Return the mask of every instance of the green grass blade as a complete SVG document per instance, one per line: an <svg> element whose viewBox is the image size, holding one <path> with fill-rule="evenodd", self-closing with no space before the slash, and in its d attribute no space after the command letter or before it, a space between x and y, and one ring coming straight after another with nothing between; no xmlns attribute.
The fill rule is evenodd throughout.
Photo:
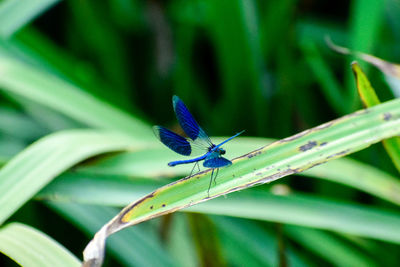
<svg viewBox="0 0 400 267"><path fill-rule="evenodd" d="M264 148L237 159L232 167L221 169L218 178L218 185L211 188L210 196L216 196L256 184L274 180L286 175L300 172L315 165L347 154L365 147L384 138L398 134L400 121L396 118L390 121L392 125L385 127L387 122L383 118L384 112L389 111L396 117L400 114L399 100L395 100L371 109L356 113L307 131L290 138L284 139ZM141 213L152 215L156 213L153 209L151 212L148 208L154 204L154 209L164 203L166 207L161 207L162 212L177 208L187 201L191 203L206 200L209 179L199 179L204 176L209 177L210 171L201 173L190 179L182 180L172 186L165 187L156 192L157 197L150 197L140 204L134 207L132 211L127 213L123 221L140 221ZM130 218L130 214L135 214L136 219Z"/></svg>
<svg viewBox="0 0 400 267"><path fill-rule="evenodd" d="M141 145L129 138L120 134L101 131L87 130L71 130L50 135L33 144L17 155L0 170L0 206L2 207L0 211L0 223L2 223L12 214L49 182L58 175L67 169L81 161L93 156L103 153L123 150L141 147Z"/></svg>
<svg viewBox="0 0 400 267"><path fill-rule="evenodd" d="M136 179L126 176L121 176L98 174L88 174L77 172L69 172L62 175L53 181L39 192L35 197L37 199L51 200L61 202L75 202L96 205L121 207L127 205L134 199L138 199L171 181L170 179L164 180Z"/></svg>
<svg viewBox="0 0 400 267"><path fill-rule="evenodd" d="M265 107L267 102L266 98L262 92L267 90L266 86L262 82L262 78L264 74L263 63L261 60L262 53L260 43L259 25L256 18L257 3L253 0L227 0L222 1L206 1L208 14L207 26L215 48L221 80L221 86L223 90L223 97L221 102L218 106L221 117L235 117L238 121L242 121L242 125L248 122L247 117L251 113L254 118L252 127L256 127L258 133L266 133L267 126L264 122L268 111ZM252 103L249 107L246 114L241 112L244 102ZM227 129L232 128L234 121L227 120L224 125ZM221 14L224 14L224 23L220 23ZM243 90L243 88L248 88L248 90ZM216 123L217 128L220 123ZM242 68L245 64L246 68Z"/></svg>
<svg viewBox="0 0 400 267"><path fill-rule="evenodd" d="M133 153L120 154L108 161L99 168L90 167L70 173L63 174L43 189L35 198L42 199L49 199L57 201L74 201L82 203L110 206L124 206L129 204L133 199L137 199L158 188L170 182L170 179L155 180L136 178L131 177L142 177L175 176L189 174L191 167L179 169L165 166L170 157L164 156L164 160L155 158L151 159L151 155L159 155L155 152L150 154L147 160L140 161L140 156L148 154L140 151L137 156L132 157ZM342 184L370 194L400 206L400 181L395 177L373 166L351 159L338 159L310 169L299 175L306 176ZM229 148L237 151L244 152L237 141L237 146L233 145ZM254 144L259 144L263 142L259 141ZM111 169L108 172L106 166ZM143 171L139 167L143 165ZM304 183L310 182L304 179Z"/></svg>
<svg viewBox="0 0 400 267"><path fill-rule="evenodd" d="M278 255L276 251L277 245L274 237L250 222L231 218L212 216L212 222L215 224L223 253L226 256L229 266L278 266Z"/></svg>
<svg viewBox="0 0 400 267"><path fill-rule="evenodd" d="M306 248L328 261L335 266L372 266L378 266L370 258L362 253L358 250L333 235L316 230L307 228L286 225L284 228L287 235L292 239L296 241Z"/></svg>
<svg viewBox="0 0 400 267"><path fill-rule="evenodd" d="M234 160L233 166L219 170L218 184L213 186L208 193L210 170L202 172L190 178L183 179L159 189L123 209L117 216L100 230L97 239L92 240L84 252L86 260L102 262L104 244L106 236L124 228L147 220L162 215L232 192L256 185L273 181L285 176L301 172L315 166L360 150L384 139L400 134L400 99L396 99L377 106L348 115L333 121L279 141ZM386 113L391 113L391 120L384 119Z"/></svg>
<svg viewBox="0 0 400 267"><path fill-rule="evenodd" d="M185 210L191 212L198 212L210 214L230 216L244 218L278 222L334 231L391 242L396 244L400 244L400 213L391 211L332 200L326 200L315 197L290 194L285 196L281 196L255 190L249 192L242 192L233 194L226 199L220 198L191 207Z"/></svg>
<svg viewBox="0 0 400 267"><path fill-rule="evenodd" d="M118 102L119 106L130 107L134 98L132 85L134 84L131 79L131 66L129 63L130 59L128 51L120 33L116 30L118 30L111 22L109 17L110 13L108 7L106 9L102 4L88 1L82 2L78 0L71 0L69 4L71 15L71 24L80 29L78 33L73 36L73 41L76 37L80 39L79 45L82 50L86 49L90 51L94 60L98 62L102 71L101 72L106 80L110 82L113 89L114 97Z"/></svg>
<svg viewBox="0 0 400 267"><path fill-rule="evenodd" d="M366 76L357 62L353 62L352 64L352 68L354 76L355 76L357 89L361 99L366 107L371 107L380 104L380 101L377 96L374 89Z"/></svg>
<svg viewBox="0 0 400 267"><path fill-rule="evenodd" d="M272 53L276 52L276 48L286 41L285 38L287 38L287 31L291 25L290 22L293 18L296 4L297 0L282 0L284 1L268 2L267 4L266 11L261 16L260 36L262 51L263 49L264 59L268 60L272 54Z"/></svg>
<svg viewBox="0 0 400 267"><path fill-rule="evenodd" d="M269 233L255 222L251 222L244 220L219 216L212 216L212 221L216 226L219 233L222 245L231 267L232 266L279 266L279 260L277 251L278 247L278 242L275 235ZM307 266L307 264L300 259L291 247L286 248L286 256L289 266Z"/></svg>
<svg viewBox="0 0 400 267"><path fill-rule="evenodd" d="M398 178L387 173L373 166L351 159L337 159L339 160L332 161L320 166L310 169L300 175L303 175L321 179L322 179L352 187L359 190L370 194L400 206L400 182Z"/></svg>
<svg viewBox="0 0 400 267"><path fill-rule="evenodd" d="M245 192L235 193L227 198L221 198L188 208L183 211L205 213L271 221L305 226L348 233L361 236L379 239L400 244L400 234L390 235L391 231L397 231L396 228L399 227L400 214L379 209L348 203L342 203L331 200L326 200L315 197L298 195L278 196L257 190L252 189L251 192ZM92 202L93 204L110 205L120 205L126 203L122 201L118 203L106 203L102 202ZM69 201L61 194L60 198L55 196L54 201ZM134 181L132 187L134 189L136 182ZM75 201L82 201L79 197Z"/></svg>
<svg viewBox="0 0 400 267"><path fill-rule="evenodd" d="M165 246L167 250L173 259L175 266L190 267L195 267L199 266L198 261L198 257L193 239L193 235L190 230L186 214L174 214L172 224L169 229L168 236L166 241Z"/></svg>
<svg viewBox="0 0 400 267"><path fill-rule="evenodd" d="M173 266L171 258L164 250L160 241L154 232L144 226L137 228L132 228L125 232L115 236L111 239L107 246L115 257L126 266ZM80 205L72 203L63 203L47 202L46 204L52 209L70 221L89 236L95 234L98 229L119 211L114 208L104 207L98 206Z"/></svg>
<svg viewBox="0 0 400 267"><path fill-rule="evenodd" d="M130 188L130 177L148 177L152 178L165 177L176 177L182 175L187 175L190 173L192 166L182 166L178 168L172 168L167 166L167 162L177 158L176 153L172 152L161 145L160 148L120 154L106 159L102 161L98 161L96 165L87 166L79 169L76 178L79 182L79 174L87 181L90 177L107 175L112 176L117 176L118 178L109 177L106 183L113 183L113 188L123 187ZM395 204L400 205L400 182L398 178L387 173L371 165L367 164L351 159L346 158L344 159L338 159L305 171L299 174L299 175L312 177L342 184L370 194ZM232 158L237 157L257 148L272 143L271 139L240 137L231 142L227 148L227 158ZM91 183L75 185L67 179L60 179L56 187L48 188L46 195L52 195L51 191L57 192L59 196L70 194L62 187L69 188L73 198L79 197L83 201L90 203L97 203L95 199L91 197L89 193L85 195L83 191L92 188ZM106 190L102 190L98 195L102 201L98 204L109 205L113 205L110 203L119 203L116 205L127 205L126 199L129 199L129 194L124 194L125 190L120 191L115 194ZM224 140L224 138L212 138L218 142ZM92 183L96 183L96 179L92 179ZM103 187L97 187L96 191L101 189ZM154 186L160 185L154 182Z"/></svg>
<svg viewBox="0 0 400 267"><path fill-rule="evenodd" d="M353 72L355 76L356 80L356 84L358 89L359 94L363 102L366 107L371 107L380 104L380 100L376 94L374 89L371 85L368 79L356 61L352 66ZM387 139L382 141L385 149L390 157L393 163L400 173L400 137L392 137L394 138ZM385 119L390 119L390 114L387 114Z"/></svg>
<svg viewBox="0 0 400 267"><path fill-rule="evenodd" d="M9 135L25 141L31 141L36 139L44 135L47 131L35 123L36 122L24 114L13 109L1 107L0 110L0 118L1 116L0 125L0 132L4 134L5 133Z"/></svg>
<svg viewBox="0 0 400 267"><path fill-rule="evenodd" d="M0 3L0 37L5 38L9 37L40 14L60 0L32 0L28 1L10 0L5 0Z"/></svg>
<svg viewBox="0 0 400 267"><path fill-rule="evenodd" d="M379 39L380 30L384 17L384 13L385 1L365 0L357 0L352 3L351 11L350 32L351 39L350 40L350 49L357 51L361 51L365 53L371 52L374 47Z"/></svg>
<svg viewBox="0 0 400 267"><path fill-rule="evenodd" d="M58 243L56 241L35 229L26 225L18 223L11 223L0 228L0 251L11 258L22 266L52 267L57 266L61 267L64 266L68 267L73 266L81 266L80 261L72 254Z"/></svg>
<svg viewBox="0 0 400 267"><path fill-rule="evenodd" d="M15 138L10 137L12 138L5 136L7 137L0 137L0 165L4 165L11 157L15 155L21 151L25 148L26 144L20 140Z"/></svg>
<svg viewBox="0 0 400 267"><path fill-rule="evenodd" d="M351 111L345 97L341 92L341 86L335 76L330 66L324 61L322 56L316 46L314 42L309 40L304 40L301 44L301 46L304 56L316 78L321 86L322 92L327 100L338 114L345 114Z"/></svg>
<svg viewBox="0 0 400 267"><path fill-rule="evenodd" d="M145 123L98 99L97 99L64 80L32 66L18 61L0 53L0 85L2 89L30 100L51 108L82 123L95 127L110 129L123 132L136 137L140 137L143 141L154 141L153 135L150 128Z"/></svg>
<svg viewBox="0 0 400 267"><path fill-rule="evenodd" d="M365 0L356 0L352 2L352 6L350 12L350 35L349 46L352 51L360 51L366 53L371 53L375 46L379 43L382 24L383 25L385 1ZM353 88L353 82L350 74L346 72L347 95L351 104L352 108L357 108L359 105L357 94ZM367 65L362 66L367 68Z"/></svg>
<svg viewBox="0 0 400 267"><path fill-rule="evenodd" d="M244 193L238 193L220 203L215 201L209 202L210 206L203 207L205 204L198 209L195 207L185 211L190 211L195 210L199 212L250 218L255 219L264 219L286 223L290 223L333 230L348 232L354 234L359 234L358 230L353 229L358 222L364 220L370 220L375 216L379 217L380 211L372 210L364 207L346 203L340 203L335 206L335 201L326 201L316 198L311 198L287 196L262 195L258 198L249 198L249 196L258 195L257 190L243 196ZM152 182L144 180L131 180L130 184L126 182L119 187L126 187L125 191L120 191L110 194L106 189L107 187L109 192L118 187L112 184L103 183L104 179L118 181L118 177L103 178L99 177L93 177L91 183L86 184L91 178L84 178L82 182L76 182L83 179L71 174L53 182L49 187L44 189L39 195L39 199L52 199L55 201L75 201L100 205L111 205L116 206L125 205L129 200L129 194L134 197L143 195L146 190L150 190L162 184L162 182ZM269 205L271 206L269 213L260 217L253 215ZM92 187L96 187L100 187L97 199L90 196L93 192L86 190ZM379 220L374 221L367 227L374 227L383 228L388 227L383 219L382 223L386 225L378 226ZM288 221L285 217L293 217L289 214L296 209L299 218L293 218L293 221ZM328 224L331 216L336 216L334 220L338 223L339 226L333 227ZM245 210L252 205L256 205L252 209L251 216L246 214ZM349 214L353 214L353 210L360 210L361 213L349 219ZM277 206L273 203L280 201L282 198L283 206ZM312 218L304 220L302 217L308 217L303 214L312 214ZM239 208L236 204L239 202L248 203ZM230 210L225 213L214 212L213 210L225 210ZM74 193L66 197L65 191ZM321 215L317 212L320 208L324 210ZM281 213L281 209L287 210L287 214ZM257 206L256 202L262 202L261 206ZM351 224L350 227L345 224ZM215 207L213 203L217 203Z"/></svg>

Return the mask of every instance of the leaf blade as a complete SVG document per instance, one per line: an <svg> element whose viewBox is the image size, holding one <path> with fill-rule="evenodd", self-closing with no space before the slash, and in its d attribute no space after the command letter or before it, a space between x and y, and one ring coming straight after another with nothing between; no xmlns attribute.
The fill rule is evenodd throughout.
<svg viewBox="0 0 400 267"><path fill-rule="evenodd" d="M59 1L60 0L33 0L25 2L16 0L9 0L3 1L0 5L0 36L4 38L8 38L21 28L32 20L41 13Z"/></svg>
<svg viewBox="0 0 400 267"><path fill-rule="evenodd" d="M109 132L90 130L71 130L50 135L33 144L10 160L0 171L0 205L2 208L0 212L0 224L4 221L35 194L50 181L66 169L87 158L101 153L124 150L134 146L138 147L142 146L134 140L120 134Z"/></svg>
<svg viewBox="0 0 400 267"><path fill-rule="evenodd" d="M362 149L383 139L400 134L400 99L396 99L366 110L356 112L285 139L281 140L236 159L231 167L220 170L217 185L212 188L208 194L208 179L199 179L207 175L210 170L202 172L192 177L183 179L163 187L124 208L116 217L103 227L85 249L84 254L85 261L102 260L105 238L109 235L124 228L144 221L159 216L223 195L259 184L273 181L288 175L301 172L317 165ZM387 111L392 114L392 120L384 120L384 115Z"/></svg>
<svg viewBox="0 0 400 267"><path fill-rule="evenodd" d="M50 237L31 227L20 223L10 223L0 229L0 251L1 251L17 262L22 266L81 266L81 262L70 252Z"/></svg>

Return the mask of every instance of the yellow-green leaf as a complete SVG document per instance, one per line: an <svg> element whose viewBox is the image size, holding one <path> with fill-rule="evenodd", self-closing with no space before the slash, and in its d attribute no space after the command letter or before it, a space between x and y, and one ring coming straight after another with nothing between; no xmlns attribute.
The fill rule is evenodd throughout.
<svg viewBox="0 0 400 267"><path fill-rule="evenodd" d="M357 62L353 62L352 65L352 69L356 79L356 85L361 99L366 107L371 107L375 105L378 105L380 102L371 84Z"/></svg>
<svg viewBox="0 0 400 267"><path fill-rule="evenodd" d="M363 102L366 107L371 107L376 105L380 103L380 101L368 79L360 67L357 62L352 62L352 69L355 76L357 88L360 96ZM400 137L394 137L382 141L385 149L387 152L396 168L400 171ZM390 113L386 113L388 114L384 114L384 119L387 120L391 119Z"/></svg>

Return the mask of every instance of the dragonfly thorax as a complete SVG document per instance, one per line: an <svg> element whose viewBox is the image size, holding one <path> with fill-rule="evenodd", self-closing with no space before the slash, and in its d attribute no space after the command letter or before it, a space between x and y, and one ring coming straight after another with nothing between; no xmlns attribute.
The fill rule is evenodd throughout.
<svg viewBox="0 0 400 267"><path fill-rule="evenodd" d="M226 152L223 148L217 147L213 144L209 149L209 153L210 152L212 151L217 153L221 155L224 155Z"/></svg>

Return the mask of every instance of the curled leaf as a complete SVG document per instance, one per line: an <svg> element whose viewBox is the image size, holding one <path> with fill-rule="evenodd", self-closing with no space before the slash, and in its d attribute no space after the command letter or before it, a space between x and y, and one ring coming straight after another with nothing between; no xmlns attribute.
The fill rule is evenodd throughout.
<svg viewBox="0 0 400 267"><path fill-rule="evenodd" d="M233 166L221 169L216 184L212 186L209 196L207 192L209 182L210 170L203 171L191 177L187 177L160 188L126 207L99 231L84 250L84 260L98 266L102 263L106 238L113 233L133 225L163 215L236 191L248 188L259 184L268 183L289 175L302 172L315 166L360 150L384 139L400 134L400 98L376 106L372 108L359 111L292 136L275 142L233 160ZM391 115L389 120L385 120L385 113Z"/></svg>

